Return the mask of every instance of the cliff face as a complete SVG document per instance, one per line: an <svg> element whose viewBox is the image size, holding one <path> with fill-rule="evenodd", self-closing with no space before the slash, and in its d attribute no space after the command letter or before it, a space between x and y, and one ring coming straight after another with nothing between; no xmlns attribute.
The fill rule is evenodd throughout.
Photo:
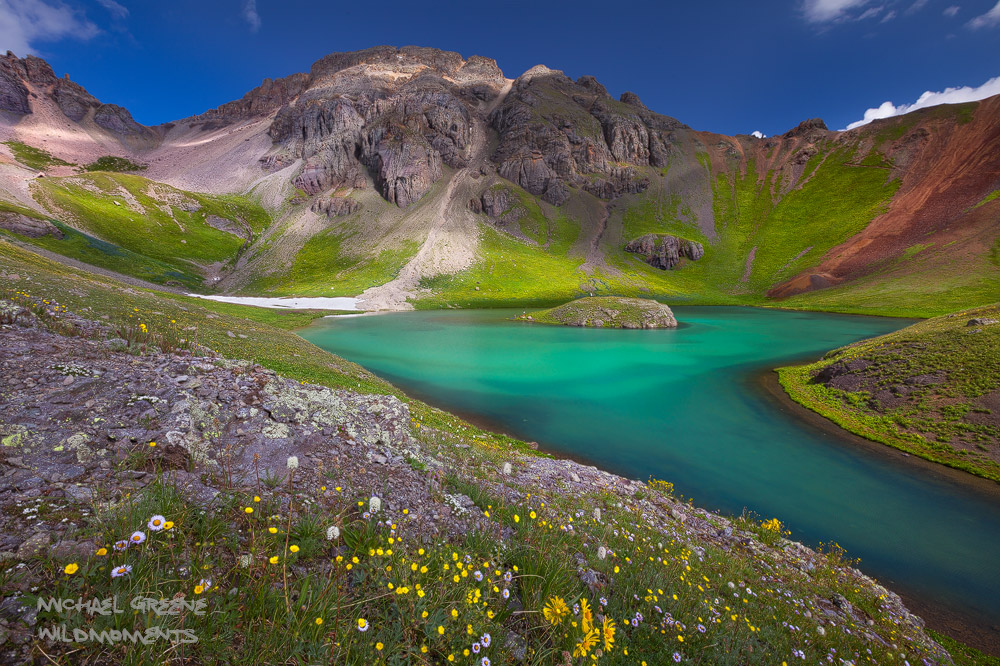
<svg viewBox="0 0 1000 666"><path fill-rule="evenodd" d="M264 162L268 167L283 167L295 159L303 159L303 167L294 180L295 186L311 195L340 188L365 188L368 173L382 196L402 209L421 198L442 175L442 165L458 169L467 165L470 155L473 117L480 103L494 99L506 81L493 60L477 57L466 60L456 53L417 47L376 47L369 50L329 55L314 64L309 74L299 74L276 81L267 81L242 99L197 117L215 123L235 122L256 115L275 114L268 133L275 146Z"/></svg>
<svg viewBox="0 0 1000 666"><path fill-rule="evenodd" d="M570 197L570 187L577 187L603 199L611 199L624 193L637 193L647 189L649 181L635 166L667 167L676 137L672 132L687 127L674 119L649 112L634 94L626 93L616 102L593 77L582 77L575 83L561 72L538 65L515 80L512 91L490 117L491 126L499 133L500 143L493 157L502 176L552 204L561 205Z"/></svg>

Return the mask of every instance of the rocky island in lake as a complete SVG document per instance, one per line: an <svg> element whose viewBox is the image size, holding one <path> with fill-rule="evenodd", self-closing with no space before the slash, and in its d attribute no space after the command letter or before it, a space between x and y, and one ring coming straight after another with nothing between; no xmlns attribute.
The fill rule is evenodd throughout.
<svg viewBox="0 0 1000 666"><path fill-rule="evenodd" d="M554 308L519 316L518 320L549 324L584 327L636 329L677 328L677 322L669 306L649 299L618 297L585 297Z"/></svg>

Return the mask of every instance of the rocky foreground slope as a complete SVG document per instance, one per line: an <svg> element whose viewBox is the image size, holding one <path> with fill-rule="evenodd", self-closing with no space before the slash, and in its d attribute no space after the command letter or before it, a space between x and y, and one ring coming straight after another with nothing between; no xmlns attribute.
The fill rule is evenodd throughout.
<svg viewBox="0 0 1000 666"><path fill-rule="evenodd" d="M577 463L487 445L480 437L446 432L412 418L405 403L394 397L366 395L290 380L250 363L228 360L174 338L135 336L73 315L53 302L20 293L0 302L0 558L5 595L0 605L4 663L39 663L64 654L104 662L160 660L165 643L62 643L49 629L175 631L173 651L197 664L222 657L238 663L280 660L293 649L306 658L356 664L396 658L413 663L457 661L476 664L631 662L769 663L834 656L845 663L951 663L896 596L859 572L836 552L824 555L782 537L780 521L728 520L672 498L669 483L632 481ZM205 602L212 611L118 616L38 610L37 597L100 599L116 594L123 605L136 596ZM252 626L255 639L248 642L243 626Z"/></svg>

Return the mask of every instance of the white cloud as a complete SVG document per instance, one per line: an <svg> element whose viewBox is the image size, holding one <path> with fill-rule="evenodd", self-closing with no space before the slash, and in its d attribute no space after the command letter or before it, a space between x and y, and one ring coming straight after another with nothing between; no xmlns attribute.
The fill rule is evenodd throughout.
<svg viewBox="0 0 1000 666"><path fill-rule="evenodd" d="M960 10L960 6L950 6L943 10L943 15L950 17L954 17Z"/></svg>
<svg viewBox="0 0 1000 666"><path fill-rule="evenodd" d="M0 52L10 50L21 56L31 53L37 53L36 42L54 41L66 37L73 37L86 40L98 34L98 28L85 18L83 14L57 1L52 4L43 0L0 0Z"/></svg>
<svg viewBox="0 0 1000 666"><path fill-rule="evenodd" d="M976 17L968 22L967 26L972 29L991 28L1000 25L1000 0L998 0L997 4L986 13Z"/></svg>
<svg viewBox="0 0 1000 666"><path fill-rule="evenodd" d="M929 0L915 0L911 6L905 11L906 15L910 15L914 14L918 12L922 9L928 4Z"/></svg>
<svg viewBox="0 0 1000 666"><path fill-rule="evenodd" d="M943 104L954 104L980 100L1000 93L1000 76L990 79L980 86L974 88L966 86L947 88L943 91L938 92L926 91L912 104L904 104L897 106L890 101L883 102L878 108L870 108L865 111L863 119L849 124L846 129L849 130L869 123L874 120L896 116L920 109Z"/></svg>
<svg viewBox="0 0 1000 666"><path fill-rule="evenodd" d="M759 131L760 130L756 130L751 133L751 136L761 139L766 138L766 135Z"/></svg>
<svg viewBox="0 0 1000 666"><path fill-rule="evenodd" d="M867 20L865 19L873 18L880 14L884 7L879 6L877 7L873 7L866 10L859 16L857 18L858 21Z"/></svg>
<svg viewBox="0 0 1000 666"><path fill-rule="evenodd" d="M823 23L845 19L848 15L849 11L867 4L868 0L804 0L802 7L806 20L813 23Z"/></svg>
<svg viewBox="0 0 1000 666"><path fill-rule="evenodd" d="M897 12L895 10L891 10L884 16L880 23L886 23L892 20L897 16Z"/></svg>
<svg viewBox="0 0 1000 666"><path fill-rule="evenodd" d="M242 17L249 25L251 32L257 32L261 26L261 20L256 8L256 0L244 0L242 8Z"/></svg>
<svg viewBox="0 0 1000 666"><path fill-rule="evenodd" d="M97 0L99 4L107 10L115 19L125 19L129 14L129 10L125 7L114 0Z"/></svg>

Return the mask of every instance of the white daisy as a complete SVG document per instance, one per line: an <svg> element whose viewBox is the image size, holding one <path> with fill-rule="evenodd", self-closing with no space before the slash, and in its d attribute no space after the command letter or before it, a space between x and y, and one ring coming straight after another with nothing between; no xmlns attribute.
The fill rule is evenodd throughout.
<svg viewBox="0 0 1000 666"><path fill-rule="evenodd" d="M111 577L114 578L125 576L131 573L132 569L132 565L125 565L114 568L111 573Z"/></svg>
<svg viewBox="0 0 1000 666"><path fill-rule="evenodd" d="M152 517L149 521L147 525L150 530L155 532L160 531L165 528L164 527L166 520L164 516L157 514Z"/></svg>
<svg viewBox="0 0 1000 666"><path fill-rule="evenodd" d="M130 543L138 545L143 543L146 539L145 533L139 530L133 532L129 539Z"/></svg>

